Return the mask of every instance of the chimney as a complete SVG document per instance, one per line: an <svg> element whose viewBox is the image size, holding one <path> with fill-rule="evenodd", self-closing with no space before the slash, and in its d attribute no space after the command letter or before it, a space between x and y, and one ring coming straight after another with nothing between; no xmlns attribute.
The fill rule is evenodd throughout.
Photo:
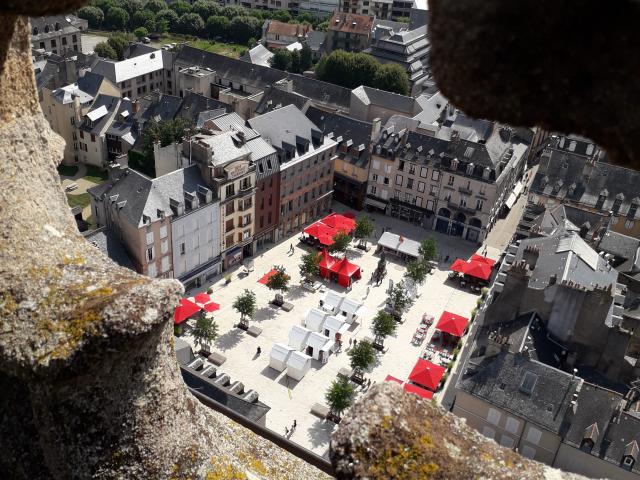
<svg viewBox="0 0 640 480"><path fill-rule="evenodd" d="M381 118L374 118L372 122L371 135L371 139L372 141L376 141L380 133L381 129Z"/></svg>
<svg viewBox="0 0 640 480"><path fill-rule="evenodd" d="M132 112L134 115L138 113L139 109L139 104L137 99L131 103L132 107Z"/></svg>

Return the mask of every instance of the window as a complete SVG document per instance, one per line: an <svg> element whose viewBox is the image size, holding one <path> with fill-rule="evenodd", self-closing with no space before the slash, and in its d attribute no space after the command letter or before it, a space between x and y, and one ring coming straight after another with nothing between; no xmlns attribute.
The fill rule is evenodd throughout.
<svg viewBox="0 0 640 480"><path fill-rule="evenodd" d="M72 36L72 42L75 43L77 42L77 36L78 35L74 34Z"/></svg>
<svg viewBox="0 0 640 480"><path fill-rule="evenodd" d="M160 229L160 238L166 238L168 233L167 226L162 226Z"/></svg>
<svg viewBox="0 0 640 480"><path fill-rule="evenodd" d="M235 195L235 184L233 183L229 184L231 185L227 185L225 191L226 197L229 197Z"/></svg>
<svg viewBox="0 0 640 480"><path fill-rule="evenodd" d="M180 245L180 255L185 255L186 251L186 246L185 242L182 242Z"/></svg>
<svg viewBox="0 0 640 480"><path fill-rule="evenodd" d="M161 254L165 255L168 251L168 240L163 240L161 243Z"/></svg>
<svg viewBox="0 0 640 480"><path fill-rule="evenodd" d="M433 211L434 211L434 201L432 200L427 200L426 207L428 210Z"/></svg>
<svg viewBox="0 0 640 480"><path fill-rule="evenodd" d="M162 258L161 265L161 269L162 273L164 273L168 271L170 267L169 257L167 256L166 256Z"/></svg>
<svg viewBox="0 0 640 480"><path fill-rule="evenodd" d="M509 432L514 434L518 434L517 433L520 427L520 422L514 418L512 417L508 417L506 423L505 429Z"/></svg>
<svg viewBox="0 0 640 480"><path fill-rule="evenodd" d="M387 177L384 177L383 184L385 185L389 185L390 181L391 180Z"/></svg>
<svg viewBox="0 0 640 480"><path fill-rule="evenodd" d="M513 438L507 435L502 435L499 442L501 446L512 449L515 443L515 442Z"/></svg>
<svg viewBox="0 0 640 480"><path fill-rule="evenodd" d="M385 164L384 169L385 173L390 174L392 169L390 164Z"/></svg>
<svg viewBox="0 0 640 480"><path fill-rule="evenodd" d="M498 425L499 422L501 417L501 413L497 410L492 408L490 408L488 413L487 416L487 421L492 424L497 425Z"/></svg>
<svg viewBox="0 0 640 480"><path fill-rule="evenodd" d="M417 187L418 192L424 192L426 184L424 182L420 181L419 180Z"/></svg>
<svg viewBox="0 0 640 480"><path fill-rule="evenodd" d="M95 134L92 133L91 136L91 142L95 142Z"/></svg>
<svg viewBox="0 0 640 480"><path fill-rule="evenodd" d="M409 174L414 175L415 175L416 169L416 165L410 163L409 166Z"/></svg>
<svg viewBox="0 0 640 480"><path fill-rule="evenodd" d="M634 219L636 215L638 207L638 204L634 202L632 202L627 213L627 217L630 219Z"/></svg>
<svg viewBox="0 0 640 480"><path fill-rule="evenodd" d="M534 427L530 426L529 426L526 437L526 440L530 443L535 444L533 445L538 445L539 441L540 441L542 432L538 429Z"/></svg>
<svg viewBox="0 0 640 480"><path fill-rule="evenodd" d="M373 169L378 170L380 169L380 161L376 160L374 160L372 165Z"/></svg>
<svg viewBox="0 0 640 480"><path fill-rule="evenodd" d="M404 161L400 161L399 164L399 169L400 171L404 171L405 162Z"/></svg>
<svg viewBox="0 0 640 480"><path fill-rule="evenodd" d="M476 206L476 210L481 211L483 207L483 200L478 199L477 202Z"/></svg>
<svg viewBox="0 0 640 480"><path fill-rule="evenodd" d="M614 214L617 214L619 211L620 207L622 203L622 198L616 198L613 205L612 210Z"/></svg>
<svg viewBox="0 0 640 480"><path fill-rule="evenodd" d="M428 169L425 167L421 167L420 172L420 176L424 178L427 178L428 174Z"/></svg>
<svg viewBox="0 0 640 480"><path fill-rule="evenodd" d="M410 204L413 203L413 196L411 194L407 193L405 193L405 201Z"/></svg>
<svg viewBox="0 0 640 480"><path fill-rule="evenodd" d="M370 185L370 194L375 195L376 195L377 191L377 189L375 185Z"/></svg>
<svg viewBox="0 0 640 480"><path fill-rule="evenodd" d="M403 183L403 176L401 175L396 175L395 184L401 186Z"/></svg>
<svg viewBox="0 0 640 480"><path fill-rule="evenodd" d="M407 188L412 189L413 187L413 179L409 178L407 180Z"/></svg>
<svg viewBox="0 0 640 480"><path fill-rule="evenodd" d="M51 47L55 47L57 46L56 41L57 40L53 39L51 41Z"/></svg>
<svg viewBox="0 0 640 480"><path fill-rule="evenodd" d="M66 37L62 37L61 41L63 46L66 46L67 44L67 39Z"/></svg>
<svg viewBox="0 0 640 480"><path fill-rule="evenodd" d="M525 444L522 448L520 453L521 453L524 457L532 459L535 457L536 453L536 449L530 446L526 445Z"/></svg>
<svg viewBox="0 0 640 480"><path fill-rule="evenodd" d="M83 139L84 139L84 131L82 130L80 130L80 138Z"/></svg>
<svg viewBox="0 0 640 480"><path fill-rule="evenodd" d="M634 221L630 220L626 220L625 223L625 228L628 229L629 229L633 228L634 224Z"/></svg>
<svg viewBox="0 0 640 480"><path fill-rule="evenodd" d="M270 211L268 214L268 220L267 220L269 224L272 222L272 214Z"/></svg>
<svg viewBox="0 0 640 480"><path fill-rule="evenodd" d="M149 247L151 248L147 248L146 255L147 261L153 261L154 259L154 247Z"/></svg>
<svg viewBox="0 0 640 480"><path fill-rule="evenodd" d="M440 171L433 170L432 173L432 180L437 181L439 180Z"/></svg>
<svg viewBox="0 0 640 480"><path fill-rule="evenodd" d="M467 203L466 202L466 197L462 196L461 195L460 202L460 206L462 207L466 207Z"/></svg>
<svg viewBox="0 0 640 480"><path fill-rule="evenodd" d="M437 186L433 185L431 185L430 188L430 195L435 196L437 197L439 193L439 189Z"/></svg>
<svg viewBox="0 0 640 480"><path fill-rule="evenodd" d="M146 244L149 245L153 244L154 240L154 233L152 232L148 232L146 235Z"/></svg>
<svg viewBox="0 0 640 480"><path fill-rule="evenodd" d="M372 175L372 181L377 182L378 180L378 175L374 173Z"/></svg>
<svg viewBox="0 0 640 480"><path fill-rule="evenodd" d="M153 264L149 264L148 269L148 276L153 278L157 276L157 270L156 265L154 262Z"/></svg>
<svg viewBox="0 0 640 480"><path fill-rule="evenodd" d="M496 431L490 427L487 426L483 427L483 428L481 433L486 437L490 439L494 439Z"/></svg>
<svg viewBox="0 0 640 480"><path fill-rule="evenodd" d="M419 207L422 207L422 197L416 196L414 200L414 204Z"/></svg>
<svg viewBox="0 0 640 480"><path fill-rule="evenodd" d="M453 186L454 184L454 176L450 175L448 179L448 181L447 185L449 186Z"/></svg>

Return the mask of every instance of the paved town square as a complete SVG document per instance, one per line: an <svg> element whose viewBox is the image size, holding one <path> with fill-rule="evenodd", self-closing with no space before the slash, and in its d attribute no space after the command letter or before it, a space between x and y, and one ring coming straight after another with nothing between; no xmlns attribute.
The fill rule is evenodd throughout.
<svg viewBox="0 0 640 480"><path fill-rule="evenodd" d="M341 368L349 368L348 352L350 341L373 337L370 329L372 318L378 310L384 307L389 280L400 281L405 273L404 263L388 255L387 275L380 287L368 282L379 260L374 240L369 251L364 252L351 246L347 253L348 257L363 269L362 280L355 282L348 296L363 302L367 310L363 320L352 326L344 338L342 351L331 355L325 364L313 359L311 369L301 381L297 382L286 375L269 367L269 353L274 343L287 343L289 331L293 325L301 325L306 311L317 306L324 293L320 291L313 293L300 288L299 260L309 247L298 242L298 237L294 236L254 256L254 270L246 276L239 275L243 268L231 272L232 280L227 286L223 277L213 284L213 300L222 305L215 318L219 326L219 335L211 349L225 355L227 359L219 370L244 383L245 387L258 391L262 401L272 408L267 415L266 426L283 435L297 420L297 428L290 436L291 440L321 455L327 455L331 433L335 427L334 422L319 419L310 413L311 406L317 402L325 404L324 395ZM419 290L421 294L404 316L404 323L399 325L395 336L385 339L387 352L379 355L377 363L364 377L374 382L382 382L388 374L405 381L426 343L419 346L411 345L411 339L424 313L438 318L445 309L467 317L475 306L478 296L447 281L449 263L457 257L467 258L477 248L473 244L407 224L387 217L372 214L378 237L383 227L412 239L421 240L431 235L437 240L442 261L439 268L430 275ZM291 276L290 289L285 295L285 300L294 304L293 310L287 313L268 304L275 294L257 281L275 265L283 265ZM232 307L233 301L245 288L256 292L258 307L254 323L263 329L262 334L256 339L234 325L239 321L239 315ZM328 287L341 293L346 291L336 283L323 280L324 292ZM209 285L186 293L192 295L209 287ZM255 355L258 347L262 350L261 355ZM294 254L287 253L294 244ZM432 326L426 339L434 332ZM449 262L443 262L448 254ZM186 334L184 339L193 340ZM357 386L356 393L363 391Z"/></svg>

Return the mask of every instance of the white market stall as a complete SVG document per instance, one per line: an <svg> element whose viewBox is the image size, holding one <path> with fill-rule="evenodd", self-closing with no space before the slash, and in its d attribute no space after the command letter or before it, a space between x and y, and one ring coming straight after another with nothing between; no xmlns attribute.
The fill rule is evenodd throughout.
<svg viewBox="0 0 640 480"><path fill-rule="evenodd" d="M365 308L363 303L351 298L346 297L343 300L339 308L340 315L345 318L346 322L350 324L363 316L365 312Z"/></svg>
<svg viewBox="0 0 640 480"><path fill-rule="evenodd" d="M286 375L298 381L302 379L306 374L311 366L311 357L301 352L296 351L292 351L288 358L287 362L287 366Z"/></svg>
<svg viewBox="0 0 640 480"><path fill-rule="evenodd" d="M287 367L287 361L292 352L296 351L287 345L280 343L275 343L272 348L270 353L269 364L270 367L280 372L284 371Z"/></svg>
<svg viewBox="0 0 640 480"><path fill-rule="evenodd" d="M317 360L322 361L327 359L329 355L334 342L323 335L316 332L312 332L307 339L307 344L305 352L308 355Z"/></svg>
<svg viewBox="0 0 640 480"><path fill-rule="evenodd" d="M339 309L345 296L333 290L327 290L323 298L320 302L320 307L324 310L331 313L336 314L340 311Z"/></svg>
<svg viewBox="0 0 640 480"><path fill-rule="evenodd" d="M305 316L304 323L305 327L312 331L318 332L322 331L325 320L329 313L317 308L312 308L307 311Z"/></svg>
<svg viewBox="0 0 640 480"><path fill-rule="evenodd" d="M303 326L294 325L291 329L289 333L289 338L288 343L289 347L300 351L306 348L309 335L312 333L309 329L302 327Z"/></svg>
<svg viewBox="0 0 640 480"><path fill-rule="evenodd" d="M387 253L391 253L400 257L406 260L415 260L419 259L420 255L419 251L420 243L414 240L389 232L384 232L378 241L378 250L382 250Z"/></svg>
<svg viewBox="0 0 640 480"><path fill-rule="evenodd" d="M329 338L335 341L340 341L342 336L347 332L349 328L349 324L343 319L339 318L335 316L328 316L325 321L324 326L324 335Z"/></svg>

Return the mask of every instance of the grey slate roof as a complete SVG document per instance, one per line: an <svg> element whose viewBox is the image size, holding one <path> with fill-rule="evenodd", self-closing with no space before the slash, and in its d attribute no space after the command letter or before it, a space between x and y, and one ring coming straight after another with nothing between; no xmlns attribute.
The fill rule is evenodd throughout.
<svg viewBox="0 0 640 480"><path fill-rule="evenodd" d="M319 52L324 46L326 38L326 32L312 30L307 33L307 43L313 52Z"/></svg>
<svg viewBox="0 0 640 480"><path fill-rule="evenodd" d="M92 230L85 232L84 236L86 240L117 264L121 266L135 271L133 264L124 247L117 235L106 227L102 227L95 230Z"/></svg>
<svg viewBox="0 0 640 480"><path fill-rule="evenodd" d="M503 352L486 360L481 370L474 374L459 379L456 387L489 403L523 418L552 432L559 433L563 420L580 379L573 379L571 375L534 360L528 359L524 354ZM526 372L536 375L537 379L531 393L526 393L520 388Z"/></svg>
<svg viewBox="0 0 640 480"><path fill-rule="evenodd" d="M108 125L110 125L112 117L118 108L122 99L114 96L99 94L95 99L90 109L87 113L87 115L103 107L107 109L107 114L101 117L94 122L92 127L87 126L83 122L82 129L91 133L98 134Z"/></svg>
<svg viewBox="0 0 640 480"><path fill-rule="evenodd" d="M262 66L269 67L270 65L269 61L274 57L274 54L261 44L257 44L257 45L249 50L243 55L239 59L253 64Z"/></svg>
<svg viewBox="0 0 640 480"><path fill-rule="evenodd" d="M78 26L81 20L73 15L68 14L64 15L56 15L41 17L30 17L30 22L32 30L32 42L43 40L49 38L56 37L63 34L71 34L76 33L80 34L81 30ZM48 33L44 31L46 26L49 26L50 30ZM56 23L59 24L59 30L55 30ZM36 34L36 28L38 33Z"/></svg>
<svg viewBox="0 0 640 480"><path fill-rule="evenodd" d="M191 92L185 95L180 106L175 116L181 118L189 119L195 124L200 113L207 110L223 109L228 112L231 112L231 107L215 99Z"/></svg>
<svg viewBox="0 0 640 480"><path fill-rule="evenodd" d="M295 105L299 110L304 111L306 105L309 101L308 98L296 93L287 91L273 86L268 86L265 90L263 95L258 105L255 110L255 115L261 115L269 111L288 105Z"/></svg>
<svg viewBox="0 0 640 480"><path fill-rule="evenodd" d="M199 143L203 143L209 146L213 152L212 161L214 165L223 165L230 162L241 159L250 155L250 151L248 147L237 140L236 134L230 131L226 131L213 135L198 135L193 139Z"/></svg>
<svg viewBox="0 0 640 480"><path fill-rule="evenodd" d="M612 417L617 406L624 401L620 394L585 382L582 387L577 399L577 409L571 420L571 424L564 438L564 442L576 448L580 448L587 428L595 423L599 433L590 454L616 465L620 465L628 445L633 441L640 442L640 418L637 413L621 411L618 422L611 422ZM636 459L633 470L636 474L640 473L640 459Z"/></svg>
<svg viewBox="0 0 640 480"><path fill-rule="evenodd" d="M420 109L417 105L414 98L385 91L366 86L361 86L352 90L352 95L366 105L375 105L395 111L401 111L411 116L419 113Z"/></svg>

